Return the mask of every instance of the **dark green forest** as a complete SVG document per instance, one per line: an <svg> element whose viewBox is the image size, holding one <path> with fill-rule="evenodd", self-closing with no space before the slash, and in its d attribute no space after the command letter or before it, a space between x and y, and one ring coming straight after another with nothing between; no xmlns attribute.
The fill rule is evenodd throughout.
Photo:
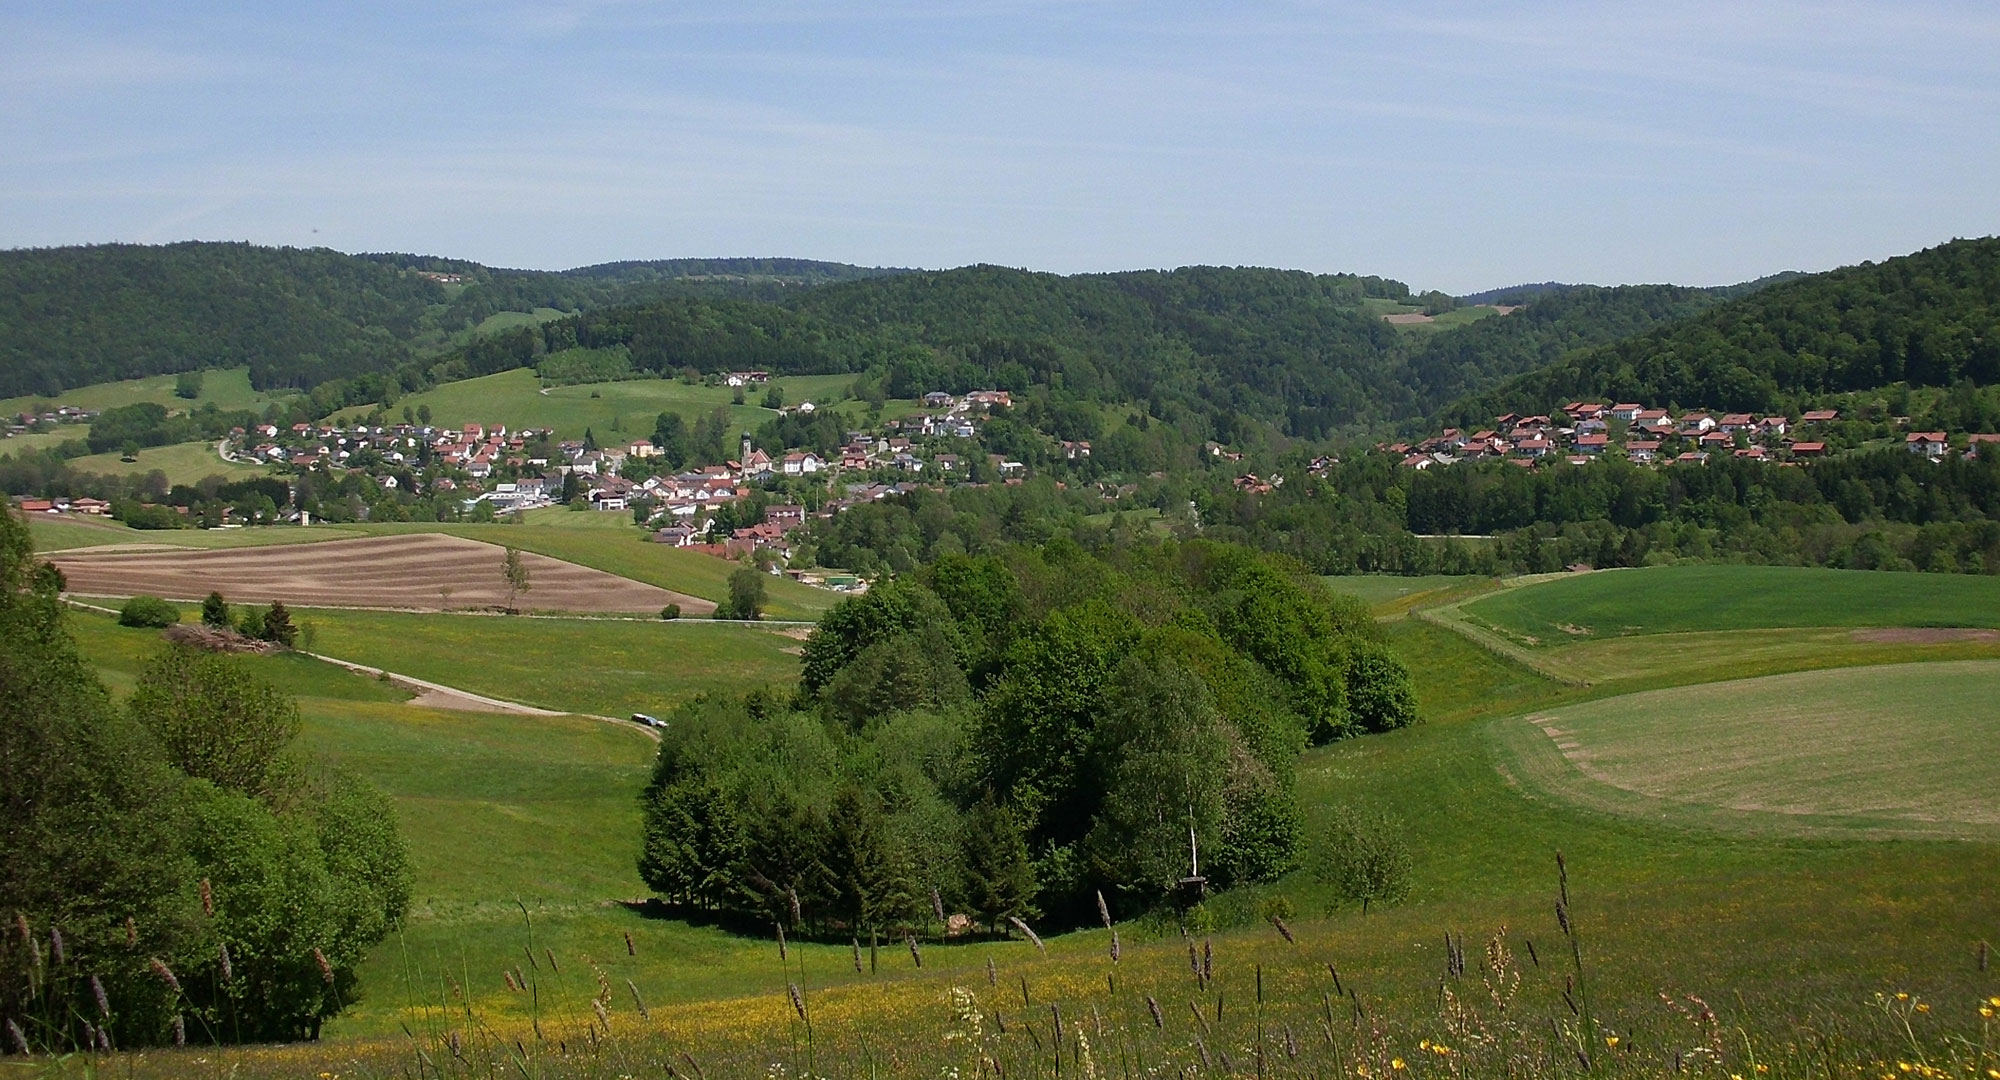
<svg viewBox="0 0 2000 1080"><path fill-rule="evenodd" d="M2000 239L1957 240L1914 254L1784 281L1690 318L1608 344L1571 352L1556 362L1454 405L1446 418L1475 423L1502 412L1543 412L1568 400L1599 398L1656 405L1754 411L1781 409L1824 396L1903 383L1916 387L2000 383Z"/></svg>
<svg viewBox="0 0 2000 1080"><path fill-rule="evenodd" d="M680 260L608 264L558 273L496 269L461 260L405 255L348 255L326 249L269 248L242 243L187 242L158 246L120 244L0 251L0 397L56 393L79 385L157 374L248 364L255 386L305 388L368 371L384 370L452 345L453 340L495 313L551 308L567 311L641 301L675 293L779 296L788 288L866 276L879 271L803 260ZM462 283L442 284L417 272L461 275Z"/></svg>

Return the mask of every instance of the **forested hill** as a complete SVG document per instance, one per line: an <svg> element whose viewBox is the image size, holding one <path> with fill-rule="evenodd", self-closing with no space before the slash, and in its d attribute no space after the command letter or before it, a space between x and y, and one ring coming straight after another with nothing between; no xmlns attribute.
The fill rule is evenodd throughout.
<svg viewBox="0 0 2000 1080"><path fill-rule="evenodd" d="M530 363L541 354L570 347L625 347L635 368L650 371L764 369L780 373L874 372L889 397L910 397L932 390L1049 388L1065 399L1123 406L1179 426L1194 437L1230 440L1268 424L1288 434L1315 436L1400 415L1410 401L1400 373L1406 342L1367 302L1407 298L1407 285L1379 278L1258 269L1193 267L1172 271L1065 277L988 265L946 271L916 272L823 286L771 303L693 297L598 311L538 328L524 328L467 350L465 372L474 376Z"/></svg>
<svg viewBox="0 0 2000 1080"><path fill-rule="evenodd" d="M1668 285L1618 286L1563 286L1549 291L1505 318L1487 318L1449 333L1434 335L1410 358L1407 367L1409 384L1419 409L1426 413L1467 394L1551 364L1576 349L1613 342L1700 313L1724 301L1724 291Z"/></svg>
<svg viewBox="0 0 2000 1080"><path fill-rule="evenodd" d="M1538 412L1574 399L1613 399L1658 405L1753 411L1775 410L1814 396L1869 389L1900 382L1918 386L2000 383L2000 237L1957 241L1898 258L1783 280L1690 318L1621 340L1573 352L1556 362L1453 405L1446 418L1473 421L1506 411Z"/></svg>
<svg viewBox="0 0 2000 1080"><path fill-rule="evenodd" d="M215 366L249 365L256 386L307 386L368 371L379 371L449 347L495 313L549 308L572 311L681 294L775 297L787 289L883 272L836 264L783 259L695 260L609 264L558 273L496 269L461 260L405 255L350 255L326 249L269 248L242 243L191 242L157 246L119 244L0 251L0 396L47 394L90 383Z"/></svg>

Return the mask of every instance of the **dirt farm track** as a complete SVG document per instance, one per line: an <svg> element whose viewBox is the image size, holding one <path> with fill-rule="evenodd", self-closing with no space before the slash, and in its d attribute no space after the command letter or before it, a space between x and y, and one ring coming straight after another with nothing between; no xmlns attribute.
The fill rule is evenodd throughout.
<svg viewBox="0 0 2000 1080"><path fill-rule="evenodd" d="M195 602L214 590L233 602L264 603L277 599L294 606L374 607L428 610L496 608L506 605L507 591L502 575L502 547L437 533L222 550L151 549L143 550L89 549L55 555L50 560L66 575L68 592L90 596L123 597L142 594ZM714 603L560 560L522 552L532 588L517 598L516 607L541 611L608 613L656 613L668 603L678 603L689 616L713 613Z"/></svg>

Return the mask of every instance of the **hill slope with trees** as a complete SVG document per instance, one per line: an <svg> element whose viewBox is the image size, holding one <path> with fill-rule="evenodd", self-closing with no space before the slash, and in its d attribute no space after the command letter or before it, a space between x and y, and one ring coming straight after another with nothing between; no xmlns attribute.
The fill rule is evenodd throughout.
<svg viewBox="0 0 2000 1080"><path fill-rule="evenodd" d="M187 242L158 246L120 244L0 251L0 397L57 392L92 383L205 368L248 365L256 387L302 387L387 368L447 347L493 314L510 311L579 310L676 294L776 296L795 288L882 272L837 264L784 259L696 260L606 264L557 273L497 269L462 260L395 254L354 256L326 249L271 248L242 243Z"/></svg>
<svg viewBox="0 0 2000 1080"><path fill-rule="evenodd" d="M1453 407L1450 414L1470 421L1506 411L1538 412L1564 400L1591 398L1748 411L1779 410L1806 398L1905 383L1914 386L1986 385L2000 380L2000 238L1956 241L1909 255L1783 281L1687 319L1612 343L1582 350Z"/></svg>

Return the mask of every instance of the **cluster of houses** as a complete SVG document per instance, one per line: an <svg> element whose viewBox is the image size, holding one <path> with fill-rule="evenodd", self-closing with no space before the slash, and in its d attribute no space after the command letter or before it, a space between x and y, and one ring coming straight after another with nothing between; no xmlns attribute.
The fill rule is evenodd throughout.
<svg viewBox="0 0 2000 1080"><path fill-rule="evenodd" d="M1474 431L1452 428L1416 443L1379 444L1378 449L1401 455L1403 467L1422 469L1469 460L1503 460L1526 466L1549 459L1581 464L1618 454L1634 462L1702 463L1718 455L1753 460L1786 462L1820 457L1828 451L1819 431L1840 418L1837 410L1810 410L1797 417L1692 411L1674 417L1667 410L1634 403L1569 402L1555 415L1501 415L1488 428ZM1908 432L1904 443L1911 452L1937 459L1951 452L1951 440L1946 432ZM2000 441L2000 436L1970 436L1969 453Z"/></svg>
<svg viewBox="0 0 2000 1080"><path fill-rule="evenodd" d="M224 451L236 460L294 468L365 470L385 489L393 489L419 471L433 491L455 493L469 509L484 501L500 514L551 505L562 499L566 483L594 509L618 511L645 506L656 541L732 556L768 547L789 555L789 536L809 520L802 506L769 506L762 521L709 544L715 512L777 479L830 477L837 473L892 471L942 480L970 478L970 454L941 452L925 440L943 437L974 438L989 410L1012 405L1007 391L974 391L961 397L940 393L925 395L925 404L938 412L888 422L882 432L848 431L838 455L824 456L810 450L768 452L744 433L737 458L665 474L627 477L628 463L658 456L659 448L644 440L621 446L590 446L578 441L554 441L551 429L518 429L475 423L460 427L308 423L282 428L268 424L234 431ZM908 489L909 484L851 483L814 513L819 518ZM1016 483L1026 472L1025 464L990 453L985 457L995 476ZM726 374L729 385L755 385L769 381L768 372L746 371ZM1062 442L1061 451L1070 461L1089 457L1089 442Z"/></svg>
<svg viewBox="0 0 2000 1080"><path fill-rule="evenodd" d="M64 406L40 412L21 412L6 418L5 428L0 430L0 437L8 438L34 433L54 425L87 423L97 418L97 411L71 406Z"/></svg>
<svg viewBox="0 0 2000 1080"><path fill-rule="evenodd" d="M42 499L17 496L12 500L16 509L23 514L41 513L48 514L74 514L101 516L109 513L111 506L109 502L93 498L64 498Z"/></svg>

